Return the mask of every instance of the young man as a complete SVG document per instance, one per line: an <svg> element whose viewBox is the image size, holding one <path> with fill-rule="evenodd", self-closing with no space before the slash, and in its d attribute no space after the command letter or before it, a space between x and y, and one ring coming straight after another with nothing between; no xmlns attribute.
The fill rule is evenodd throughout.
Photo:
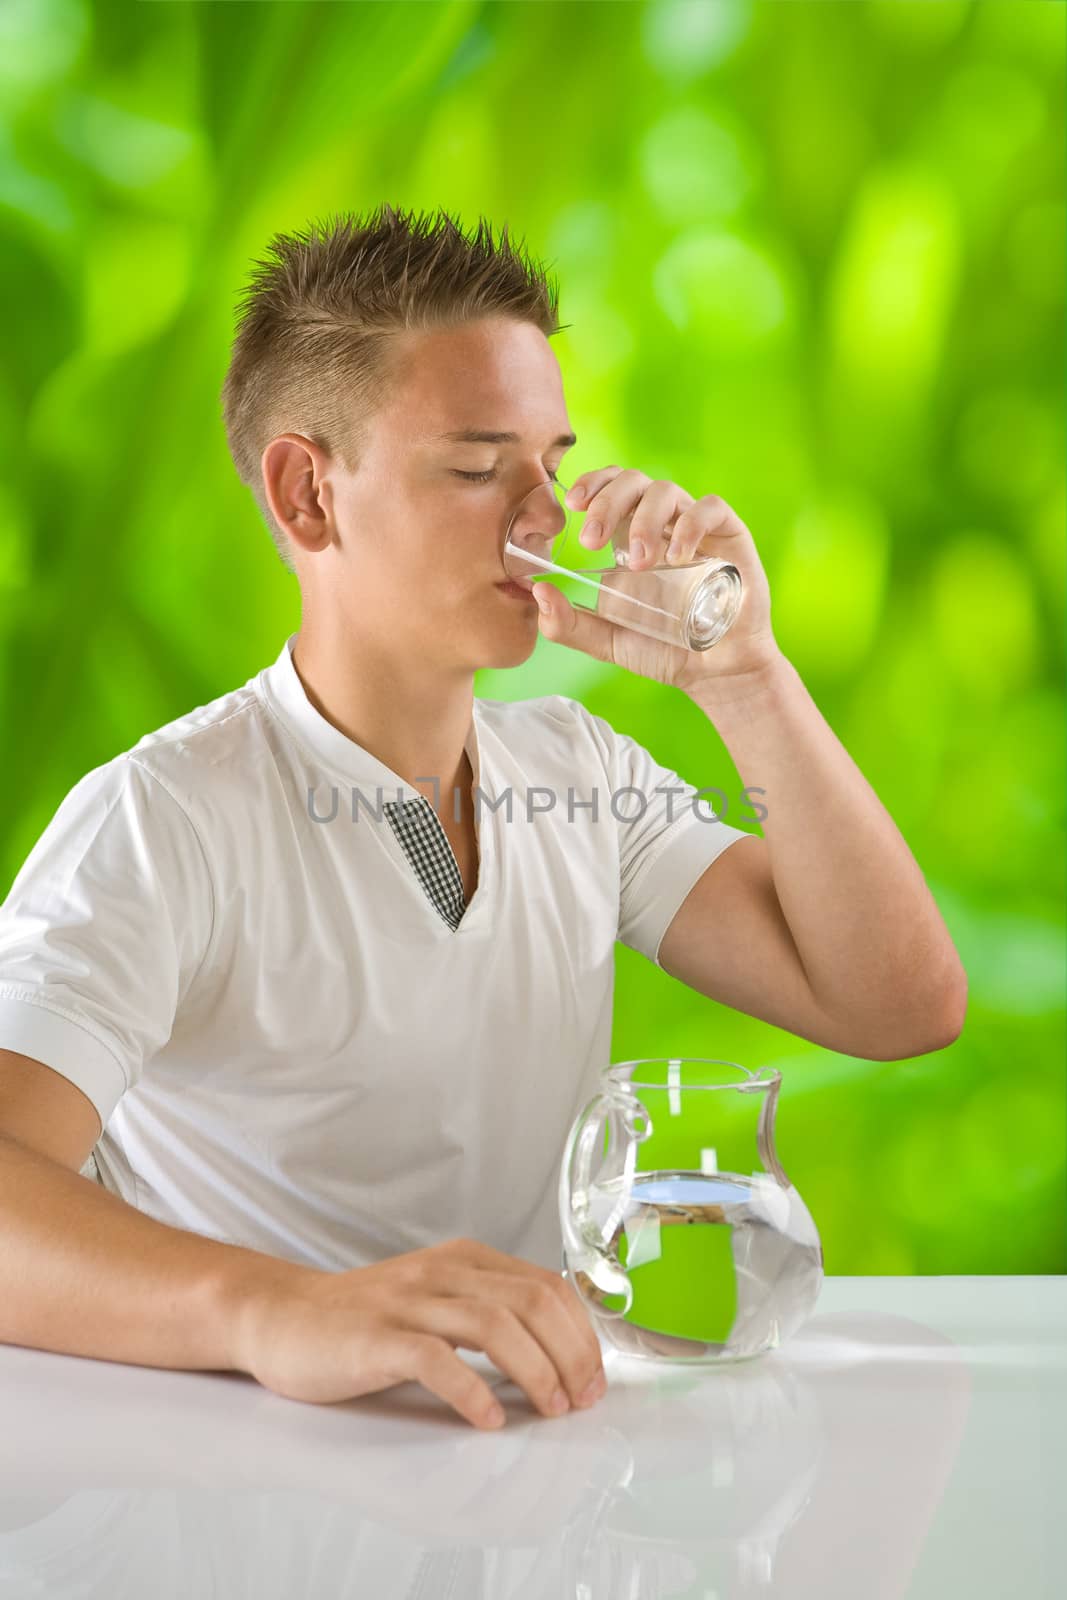
<svg viewBox="0 0 1067 1600"><path fill-rule="evenodd" d="M550 285L506 240L385 209L365 223L350 218L273 244L252 282L222 394L230 451L301 591L301 624L269 666L238 688L154 731L74 785L23 867L0 914L0 1339L153 1366L242 1368L282 1395L326 1402L417 1378L478 1426L494 1425L491 1390L455 1350L482 1349L548 1414L603 1386L599 1347L581 1302L561 1277L556 1175L567 1130L610 1056L614 942L620 939L698 991L835 1049L885 1060L943 1047L960 1032L967 986L954 948L907 846L775 644L766 579L748 529L720 498L612 465L585 474L569 491L599 543L633 510L632 538L730 557L745 581L743 613L716 648L695 654L619 628L540 588L546 608L505 586L502 537L517 503L560 470L574 435L550 338L559 329ZM724 737L744 781L765 790L765 839L742 833L686 803L695 792L630 738L559 694L514 704L473 700L475 670L526 661L539 632L687 693Z"/></svg>

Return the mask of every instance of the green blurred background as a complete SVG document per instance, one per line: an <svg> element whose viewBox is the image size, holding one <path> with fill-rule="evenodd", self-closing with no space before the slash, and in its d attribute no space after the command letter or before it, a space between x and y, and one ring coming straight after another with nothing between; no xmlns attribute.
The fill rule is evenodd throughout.
<svg viewBox="0 0 1067 1600"><path fill-rule="evenodd" d="M777 639L901 829L928 879L970 974L965 1032L947 1051L895 1064L842 1057L702 998L620 945L613 1058L690 1053L782 1068L778 1153L820 1226L830 1274L1065 1272L1064 1210L1063 463L1065 7L1040 0L786 0L605 3L95 4L77 0L7 0L0 12L0 267L6 312L0 407L8 466L0 483L0 684L7 779L0 797L0 892L75 781L161 723L238 685L270 661L299 622L299 598L231 465L217 405L239 288L273 232L384 201L507 225L559 279L565 332L554 339L579 440L565 477L615 460L728 499L751 528L769 575ZM476 693L509 701L555 691L577 697L691 781L737 792L743 782L713 729L683 695L543 640L523 668L480 673Z"/></svg>

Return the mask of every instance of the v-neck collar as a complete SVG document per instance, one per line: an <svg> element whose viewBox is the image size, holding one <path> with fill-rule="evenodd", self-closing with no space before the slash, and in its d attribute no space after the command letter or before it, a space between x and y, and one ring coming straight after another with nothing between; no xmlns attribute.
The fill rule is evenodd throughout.
<svg viewBox="0 0 1067 1600"><path fill-rule="evenodd" d="M309 700L291 658L297 633L288 636L274 663L259 674L256 683L270 709L307 753L359 790L367 802L362 815L372 821L376 837L397 866L401 876L443 938L457 938L478 931L487 919L495 866L494 811L489 807L487 817L480 816L480 808L474 798L474 820L479 865L477 886L456 928L449 927L428 897L383 809L380 825L371 811L382 802L423 800L422 792L404 781L375 756L325 719ZM484 741L478 699L473 700L472 717L464 745L472 770L472 799L484 780L483 755Z"/></svg>

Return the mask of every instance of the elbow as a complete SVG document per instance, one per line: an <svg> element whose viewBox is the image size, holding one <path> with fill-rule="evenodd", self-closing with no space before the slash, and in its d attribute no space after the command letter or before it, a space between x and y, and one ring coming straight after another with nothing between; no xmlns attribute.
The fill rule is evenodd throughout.
<svg viewBox="0 0 1067 1600"><path fill-rule="evenodd" d="M956 1040L962 1032L966 1016L968 1000L968 980L961 965L949 989L944 1005L943 1024L946 1035L943 1043L936 1048L943 1048Z"/></svg>
<svg viewBox="0 0 1067 1600"><path fill-rule="evenodd" d="M876 1039L868 1037L865 1047L854 1052L859 1058L886 1061L904 1060L946 1049L960 1037L965 1022L968 998L968 984L962 966L933 1001L926 995L909 1006L896 1008L897 1026L881 1028Z"/></svg>
<svg viewBox="0 0 1067 1600"><path fill-rule="evenodd" d="M910 1029L903 1042L906 1047L896 1059L901 1061L909 1056L928 1056L955 1044L963 1029L966 1019L966 1003L968 999L968 986L965 972L962 967L959 972L934 1000L925 999L909 1008Z"/></svg>
<svg viewBox="0 0 1067 1600"><path fill-rule="evenodd" d="M943 1049L957 1040L962 1032L966 1016L968 1000L968 982L966 973L954 950L951 971L942 984L937 1003L931 1007L932 1042L921 1053Z"/></svg>

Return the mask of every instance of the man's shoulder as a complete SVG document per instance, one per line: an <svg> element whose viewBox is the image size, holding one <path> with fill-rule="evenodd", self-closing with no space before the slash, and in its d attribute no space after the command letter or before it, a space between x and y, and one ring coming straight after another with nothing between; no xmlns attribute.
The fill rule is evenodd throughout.
<svg viewBox="0 0 1067 1600"><path fill-rule="evenodd" d="M163 788L189 814L218 806L228 788L238 796L247 792L247 773L261 766L266 735L264 706L251 681L194 707L143 734L137 741L97 769L98 781L121 785L140 780L152 794Z"/></svg>
<svg viewBox="0 0 1067 1600"><path fill-rule="evenodd" d="M559 694L553 694L511 701L478 698L477 703L482 718L495 728L521 731L527 728L535 728L548 722L567 728L584 728L591 714L578 701Z"/></svg>
<svg viewBox="0 0 1067 1600"><path fill-rule="evenodd" d="M548 764L554 754L569 765L585 764L597 773L611 761L614 730L579 701L560 693L507 702L478 699L480 721L516 759L532 757L540 764Z"/></svg>
<svg viewBox="0 0 1067 1600"><path fill-rule="evenodd" d="M246 736L249 724L257 721L261 702L251 681L185 712L141 736L123 755L138 758L147 767L186 751L192 752L199 761L209 764L218 760L234 741Z"/></svg>
<svg viewBox="0 0 1067 1600"><path fill-rule="evenodd" d="M536 749L547 735L557 735L569 740L586 741L597 720L580 702L559 693L512 701L502 701L479 698L477 702L481 723L488 727L506 744L517 751L527 746Z"/></svg>

